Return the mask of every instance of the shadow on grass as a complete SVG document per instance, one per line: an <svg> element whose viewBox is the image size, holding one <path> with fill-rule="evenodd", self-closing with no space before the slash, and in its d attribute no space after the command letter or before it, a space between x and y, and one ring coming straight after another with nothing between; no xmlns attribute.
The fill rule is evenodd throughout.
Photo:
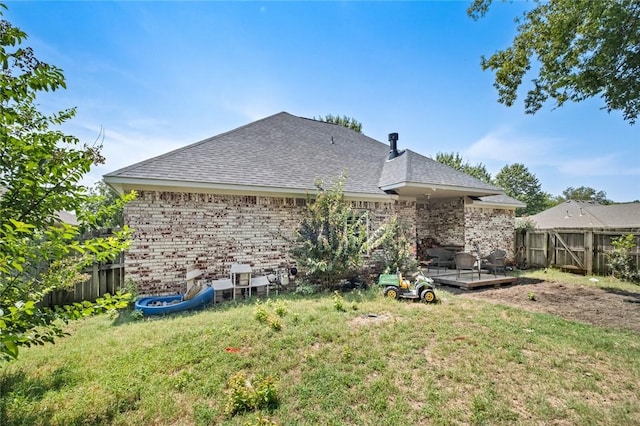
<svg viewBox="0 0 640 426"><path fill-rule="evenodd" d="M54 413L45 413L32 410L31 406L42 400L47 393L57 391L65 387L72 386L78 382L79 378L77 374L72 368L65 366L57 369L45 376L35 378L27 377L23 371L12 373L5 373L0 375L0 419L0 424L30 425L35 424L50 424L47 420Z"/></svg>
<svg viewBox="0 0 640 426"><path fill-rule="evenodd" d="M0 421L0 425L37 425L60 424L59 419L55 418L57 414L53 408L40 408L40 405L47 395L66 392L66 389L81 385L84 378L73 367L65 366L59 368L48 374L37 377L28 377L23 370L13 373L0 372ZM126 389L116 388L111 394L115 396L113 403L102 409L97 410L91 413L95 417L91 420L87 420L87 413L80 412L65 420L65 424L73 425L88 424L109 424L119 414L136 410L141 397L139 389Z"/></svg>

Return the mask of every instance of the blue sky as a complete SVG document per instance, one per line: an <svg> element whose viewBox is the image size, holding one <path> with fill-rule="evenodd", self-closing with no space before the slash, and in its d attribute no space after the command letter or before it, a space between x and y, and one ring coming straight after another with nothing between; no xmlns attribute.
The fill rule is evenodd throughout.
<svg viewBox="0 0 640 426"><path fill-rule="evenodd" d="M543 191L559 196L566 187L588 186L603 191L616 202L640 200L640 124L629 125L618 112L606 113L599 98L553 110L550 106L532 116L525 114L521 98L511 109L498 103L492 73L481 71L479 59L509 45L515 33L513 18L528 6L524 3L496 3L486 18L476 22L466 16L467 1L382 2L9 2L3 16L28 34L26 45L33 47L39 59L64 69L68 89L38 98L43 111L53 111L75 106L79 113L64 129L89 144L95 141L103 128L106 165L94 168L85 183L95 183L105 173L283 111L306 117L342 114L362 121L364 134L386 143L389 132L399 132L399 148L408 148L432 158L439 152L457 152L472 164L483 163L493 176L506 164L523 163L539 180Z"/></svg>

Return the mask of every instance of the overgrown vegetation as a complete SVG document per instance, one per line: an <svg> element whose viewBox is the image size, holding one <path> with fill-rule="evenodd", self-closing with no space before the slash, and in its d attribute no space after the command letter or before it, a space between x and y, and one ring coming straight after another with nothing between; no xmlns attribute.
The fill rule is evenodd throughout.
<svg viewBox="0 0 640 426"><path fill-rule="evenodd" d="M101 311L106 304L113 302L107 309L118 306L123 302L122 295L106 298L99 304L76 304L56 310L41 308L38 304L46 294L57 288L69 288L86 278L81 272L86 266L113 258L128 246L129 230L124 228L108 238L80 239L80 228L62 222L59 217L61 211L77 212L85 227L95 224L103 209L92 212L81 212L81 206L89 198L80 181L93 165L104 162L99 145L88 146L56 129L75 115L75 109L68 109L48 116L38 110L37 94L65 88L65 81L61 70L37 59L32 49L23 45L26 34L2 18L0 22L0 62L4 65L0 76L0 361L18 357L18 347L51 342L63 335L63 322ZM123 203L136 195L132 194L122 199Z"/></svg>
<svg viewBox="0 0 640 426"><path fill-rule="evenodd" d="M277 380L271 376L261 377L257 377L252 380L243 372L239 372L230 377L227 384L227 398L224 411L227 417L231 417L239 413L243 413L249 411L255 411L265 409L271 410L277 408L278 403L277 390Z"/></svg>
<svg viewBox="0 0 640 426"><path fill-rule="evenodd" d="M640 381L640 341L636 333L581 324L549 315L529 312L438 291L445 303L431 305L383 299L378 289L342 294L344 308L357 302L359 310L338 310L332 293L301 298L287 293L262 304L268 313L281 319L281 330L275 331L253 317L257 311L255 302L228 302L207 310L133 322L123 315L111 322L105 315L68 324L70 335L52 345L30 348L16 361L0 369L0 424L40 426L84 424L135 425L159 424L230 425L263 424L553 424L639 424L640 412L636 386ZM263 389L262 395L271 403L258 402L257 389ZM276 313L283 304L288 313L281 317ZM565 274L567 278L586 279Z"/></svg>
<svg viewBox="0 0 640 426"><path fill-rule="evenodd" d="M83 230L90 230L110 228L122 229L125 225L124 220L124 207L126 203L132 197L122 197L112 188L107 185L104 181L100 181L90 190L87 197L83 198L81 208L79 212L79 218L83 225Z"/></svg>
<svg viewBox="0 0 640 426"><path fill-rule="evenodd" d="M394 273L398 270L406 274L416 271L417 263L410 239L408 226L402 222L394 215L391 219L378 230L380 236L373 244L376 248L373 256L377 264L380 271L385 274Z"/></svg>
<svg viewBox="0 0 640 426"><path fill-rule="evenodd" d="M611 243L613 250L605 255L606 256L611 272L614 277L638 283L640 280L640 275L639 266L635 265L631 252L636 248L635 236L632 234L628 234L617 238L612 238Z"/></svg>
<svg viewBox="0 0 640 426"><path fill-rule="evenodd" d="M534 114L548 101L560 108L567 101L580 102L593 97L601 98L607 111L620 110L625 121L634 124L640 112L640 82L637 77L640 70L640 63L637 58L640 41L640 4L634 0L583 1L569 0L556 0L548 2L537 1L515 20L517 24L517 32L511 45L504 49L496 51L488 58L482 57L481 65L483 70L495 71L494 87L498 90L498 102L511 106L523 91L523 82L528 79L530 84L524 100L525 112ZM474 19L484 17L490 9L493 0L474 0L467 13Z"/></svg>
<svg viewBox="0 0 640 426"><path fill-rule="evenodd" d="M357 274L363 265L364 255L368 251L367 216L356 211L352 207L344 198L343 189L346 176L344 175L331 184L330 188L325 188L322 182L315 182L318 192L314 200L308 199L296 233L295 246L291 252L292 257L306 274L305 279L313 283L320 284L323 289L334 289L340 285L341 280Z"/></svg>
<svg viewBox="0 0 640 426"><path fill-rule="evenodd" d="M321 182L317 183L318 193L314 200L308 199L306 208L301 219L291 255L306 274L299 279L298 292L302 294L312 294L320 290L334 290L340 287L344 279L353 279L358 276L368 256L378 270L393 274L398 269L406 273L415 271L417 264L406 225L394 215L385 224L374 230L369 230L369 226L367 212L357 212L344 197L343 189L346 178L344 175L325 188Z"/></svg>

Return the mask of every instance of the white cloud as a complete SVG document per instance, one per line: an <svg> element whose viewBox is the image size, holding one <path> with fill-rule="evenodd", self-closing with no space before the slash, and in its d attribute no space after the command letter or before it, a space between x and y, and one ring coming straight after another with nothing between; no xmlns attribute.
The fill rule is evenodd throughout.
<svg viewBox="0 0 640 426"><path fill-rule="evenodd" d="M220 100L224 109L233 113L246 117L248 122L258 120L287 109L288 102L282 97L283 90L279 89L276 84L266 82L258 83L255 82L244 87L242 91L238 91L234 96L230 96Z"/></svg>
<svg viewBox="0 0 640 426"><path fill-rule="evenodd" d="M101 126L93 124L80 124L76 123L69 129L69 133L79 137L81 141L90 144L94 141L102 142L102 154L106 159L105 164L96 166L84 177L83 184L90 186L101 180L103 175L116 170L179 148L195 141L187 137L178 139L165 137L162 123L152 120L138 119L126 124L136 126L124 127L119 129L110 127L103 129L104 137L101 136Z"/></svg>
<svg viewBox="0 0 640 426"><path fill-rule="evenodd" d="M548 164L549 159L549 155L555 147L562 143L561 139L551 138L538 138L531 136L517 134L507 127L503 127L489 133L474 143L465 151L464 155L475 161L500 161L507 164L517 163L517 162L529 164Z"/></svg>
<svg viewBox="0 0 640 426"><path fill-rule="evenodd" d="M569 159L558 164L557 166L560 173L571 176L617 176L640 175L640 167L630 168L622 166L618 155L614 154L600 155L594 157L574 159Z"/></svg>
<svg viewBox="0 0 640 426"><path fill-rule="evenodd" d="M478 140L462 153L463 157L473 164L482 162L493 176L506 164L522 163L531 171L535 173L535 169L547 168L557 176L574 177L601 176L615 176L636 175L640 174L640 168L623 166L624 160L622 155L614 153L603 154L596 151L586 151L577 148L572 142L560 138L538 137L534 134L522 135L508 127L502 127L489 133Z"/></svg>

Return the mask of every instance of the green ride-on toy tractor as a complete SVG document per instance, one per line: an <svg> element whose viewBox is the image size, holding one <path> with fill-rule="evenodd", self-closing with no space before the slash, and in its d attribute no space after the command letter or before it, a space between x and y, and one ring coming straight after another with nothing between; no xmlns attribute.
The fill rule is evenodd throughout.
<svg viewBox="0 0 640 426"><path fill-rule="evenodd" d="M397 271L396 274L381 274L379 277L378 285L384 287L384 296L389 298L396 299L404 298L409 299L418 299L426 303L432 303L436 302L436 297L434 289L433 279L424 275L421 269L412 285L408 280L404 279L400 271Z"/></svg>

